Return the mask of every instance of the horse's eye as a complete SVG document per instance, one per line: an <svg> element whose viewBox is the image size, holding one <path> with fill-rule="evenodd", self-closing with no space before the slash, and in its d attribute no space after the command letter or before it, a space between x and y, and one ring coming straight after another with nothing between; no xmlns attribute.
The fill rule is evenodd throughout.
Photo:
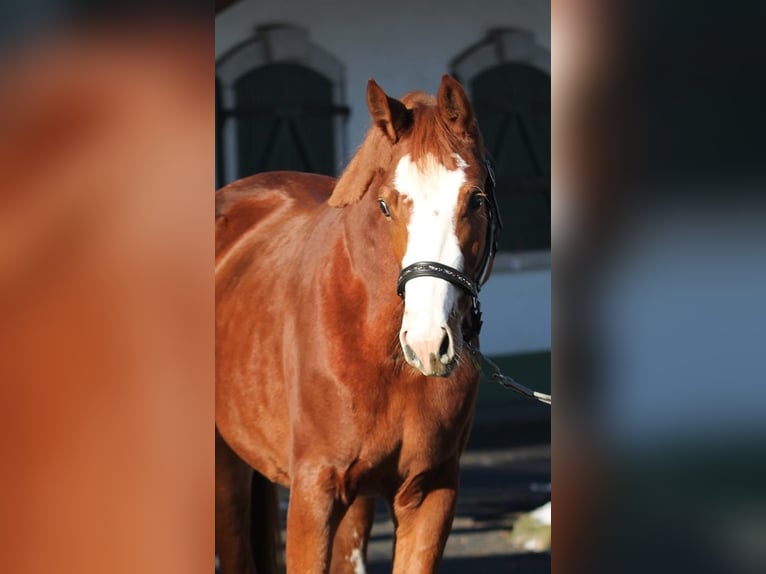
<svg viewBox="0 0 766 574"><path fill-rule="evenodd" d="M388 205L385 200L381 199L379 199L379 206L382 213L388 218L392 217L391 216L390 210Z"/></svg>
<svg viewBox="0 0 766 574"><path fill-rule="evenodd" d="M480 192L475 192L469 197L468 204L468 212L471 213L478 211L483 205L484 199Z"/></svg>

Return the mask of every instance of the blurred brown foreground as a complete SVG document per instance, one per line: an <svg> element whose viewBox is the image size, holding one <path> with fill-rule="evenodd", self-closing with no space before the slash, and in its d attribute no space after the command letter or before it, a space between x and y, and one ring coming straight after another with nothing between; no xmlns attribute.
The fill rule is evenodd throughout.
<svg viewBox="0 0 766 574"><path fill-rule="evenodd" d="M0 374L0 423L3 435L0 498L4 572L211 572L213 568L213 329L213 260L214 110L212 28L178 21L123 25L112 21L15 48L12 60L7 53L0 68Z"/></svg>

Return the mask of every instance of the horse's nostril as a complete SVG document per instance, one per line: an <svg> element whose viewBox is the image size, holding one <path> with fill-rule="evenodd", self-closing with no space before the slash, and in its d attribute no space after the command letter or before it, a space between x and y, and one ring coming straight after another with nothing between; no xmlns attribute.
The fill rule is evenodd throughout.
<svg viewBox="0 0 766 574"><path fill-rule="evenodd" d="M449 336L446 329L441 329L445 332L441 342L439 349L439 358L446 357L449 351L450 341Z"/></svg>

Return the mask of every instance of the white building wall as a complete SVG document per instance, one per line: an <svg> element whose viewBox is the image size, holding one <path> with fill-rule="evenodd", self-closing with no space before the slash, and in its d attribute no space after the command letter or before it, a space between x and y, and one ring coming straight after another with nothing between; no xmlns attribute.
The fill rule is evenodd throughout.
<svg viewBox="0 0 766 574"><path fill-rule="evenodd" d="M499 355L550 350L551 332L551 273L549 268L524 271L512 272L505 270L495 270L491 278L482 290L481 297L484 324L482 329L481 351L489 355Z"/></svg>
<svg viewBox="0 0 766 574"><path fill-rule="evenodd" d="M372 76L391 96L399 96L415 88L435 93L443 73L449 72L449 61L469 47L483 39L490 29L513 27L533 32L538 45L550 49L550 3L543 0L442 0L438 2L392 0L382 3L342 0L242 0L216 16L216 59L254 34L256 27L273 24L293 24L307 29L310 41L329 51L345 64L346 100L351 110L347 125L344 165L356 150L369 126L369 118L365 101L366 82ZM512 272L501 269L496 270L481 295L486 319L481 344L486 353L498 354L550 349L550 269Z"/></svg>

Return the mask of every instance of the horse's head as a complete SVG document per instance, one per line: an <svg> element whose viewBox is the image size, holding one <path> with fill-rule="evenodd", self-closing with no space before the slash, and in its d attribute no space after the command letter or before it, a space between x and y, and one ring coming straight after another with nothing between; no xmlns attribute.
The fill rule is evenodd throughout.
<svg viewBox="0 0 766 574"><path fill-rule="evenodd" d="M487 186L493 184L481 137L471 105L461 85L454 78L444 75L436 98L420 92L407 94L401 101L390 97L371 79L367 85L367 101L373 125L364 144L337 184L329 203L340 206L355 202L366 192L377 194L377 207L390 232L394 253L400 263L399 294L404 297L404 310L399 338L406 361L426 376L448 376L455 366L464 339L478 334L477 290L488 275L491 261L496 213L493 196Z"/></svg>

